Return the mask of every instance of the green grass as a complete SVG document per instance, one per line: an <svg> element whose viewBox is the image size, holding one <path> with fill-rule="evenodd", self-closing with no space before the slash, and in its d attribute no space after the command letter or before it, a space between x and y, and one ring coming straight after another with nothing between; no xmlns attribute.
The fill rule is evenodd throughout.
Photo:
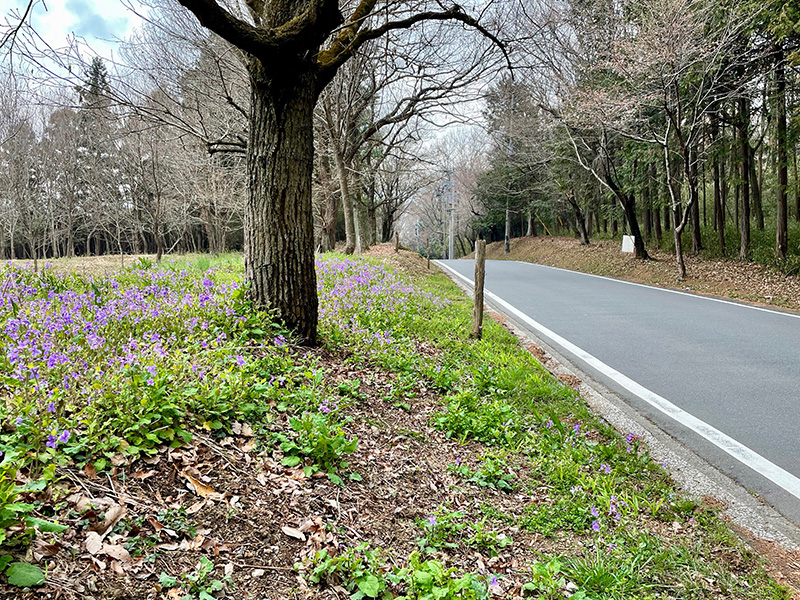
<svg viewBox="0 0 800 600"><path fill-rule="evenodd" d="M3 394L0 416L13 425L0 432L5 492L0 498L3 534L0 571L7 568L11 555L22 555L44 522L29 494L10 480L18 471L49 486L60 468L93 465L99 471L155 453L164 445L181 446L199 429L223 438L244 422L252 426L261 449L312 475L323 474L342 487L360 479L346 461L361 451L358 441L346 432L351 403L382 402L410 411L420 384L439 393L442 402L430 415L429 425L454 441L471 444L472 454L452 468L460 485L484 488L486 501L470 510L444 505L431 515L406 523L416 534L416 552L399 556L390 548L351 547L335 557L321 553L298 569L312 585L342 585L353 598L391 597L423 600L491 597L497 576L485 570L462 571L451 566L456 553L479 552L490 558L511 544L533 598L561 598L568 581L576 599L736 597L747 599L788 598L787 592L768 578L759 559L749 554L716 515L682 496L636 438L625 438L592 414L578 394L549 374L500 323L486 321L482 341L470 340L472 304L442 273L408 280L371 262L331 255L321 265L321 335L328 350L356 364L391 371L393 383L383 398L368 398L359 392L360 381L350 379L328 387L321 358L292 351L285 341L291 335L272 323L269 314L252 312L241 292L241 257L228 255L164 261L159 268L142 260L126 271L105 277L5 272L18 284L0 319L7 349L18 343L17 326L31 333L45 329L18 319L51 323L61 306L86 323L102 323L108 311L116 318L95 332L105 341L67 330L50 337L73 361L93 366L75 374L80 385L69 385L72 369L19 345L20 359L2 356ZM162 574L162 584L196 596L214 593L227 583L212 577L213 565L203 563L187 575ZM538 556L497 531L513 523L520 533L533 532L559 540L558 551ZM720 557L734 556L739 570L734 574ZM169 516L184 528L194 527L180 515ZM671 523L679 522L683 535L672 534ZM160 352L151 351L156 339L165 341ZM146 540L135 552L148 555ZM509 509L509 499L518 499L517 511ZM495 506L492 493L506 500ZM420 353L420 344L436 351Z"/></svg>

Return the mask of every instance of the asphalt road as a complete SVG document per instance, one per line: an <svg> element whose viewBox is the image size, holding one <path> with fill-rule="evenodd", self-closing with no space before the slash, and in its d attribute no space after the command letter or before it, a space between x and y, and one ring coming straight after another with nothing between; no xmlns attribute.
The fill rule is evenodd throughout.
<svg viewBox="0 0 800 600"><path fill-rule="evenodd" d="M486 261L486 300L559 350L579 368L620 395L635 408L729 476L762 497L796 523L800 524L800 315L525 263L506 261ZM474 261L439 261L472 282Z"/></svg>

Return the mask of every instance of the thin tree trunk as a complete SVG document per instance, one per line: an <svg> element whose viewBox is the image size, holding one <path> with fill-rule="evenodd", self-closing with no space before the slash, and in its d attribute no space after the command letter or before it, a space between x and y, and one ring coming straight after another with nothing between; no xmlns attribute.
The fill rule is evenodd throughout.
<svg viewBox="0 0 800 600"><path fill-rule="evenodd" d="M697 158L696 151L691 147L688 151L684 152L686 164L685 169L690 196L689 201L691 205L692 223L692 254L697 255L703 248L700 225L700 206L698 190L698 181Z"/></svg>
<svg viewBox="0 0 800 600"><path fill-rule="evenodd" d="M748 128L750 116L749 99L739 98L739 139L741 151L741 166L742 182L740 186L741 192L740 246L740 260L745 260L749 257L750 245L750 183L749 178L750 170L749 166L750 150Z"/></svg>
<svg viewBox="0 0 800 600"><path fill-rule="evenodd" d="M348 173L341 152L334 143L332 152L336 168L340 186L340 193L344 213L345 229L345 254L354 254L356 247L356 240L354 204L350 193Z"/></svg>
<svg viewBox="0 0 800 600"><path fill-rule="evenodd" d="M794 180L795 208L796 221L800 222L800 178L798 178L798 159L796 146L793 150Z"/></svg>
<svg viewBox="0 0 800 600"><path fill-rule="evenodd" d="M776 126L778 192L777 201L776 254L780 259L786 259L788 250L788 238L787 229L788 225L787 202L788 170L787 139L786 98L786 79L782 48L776 44L776 65L775 74L776 108L775 112Z"/></svg>
<svg viewBox="0 0 800 600"><path fill-rule="evenodd" d="M750 169L751 195L751 203L758 230L763 231L765 227L762 199L762 190L760 173L763 173L763 166L762 168L763 155L760 149L758 153L759 171L756 172L755 149L750 147L751 153L749 163Z"/></svg>
<svg viewBox="0 0 800 600"><path fill-rule="evenodd" d="M717 231L719 246L721 255L725 256L726 251L725 242L724 209L722 201L722 191L720 183L720 162L718 157L715 153L713 160L712 166L713 180L714 212L715 222L715 228ZM712 111L710 124L711 130L711 139L712 145L716 146L719 131L717 114Z"/></svg>

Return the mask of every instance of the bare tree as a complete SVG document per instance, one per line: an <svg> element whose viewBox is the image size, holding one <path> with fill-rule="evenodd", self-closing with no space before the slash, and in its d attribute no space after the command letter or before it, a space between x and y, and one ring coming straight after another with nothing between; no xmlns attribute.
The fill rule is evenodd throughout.
<svg viewBox="0 0 800 600"><path fill-rule="evenodd" d="M180 0L202 24L245 52L251 85L248 148L249 193L245 218L245 268L251 294L257 306L272 307L283 322L309 343L316 343L318 313L314 262L311 186L313 159L313 109L319 95L345 63L368 42L389 33L432 22L431 33L444 21L459 22L497 40L486 28L456 5L448 9L423 1L403 5L379 4L373 0L365 0L353 8L328 0L282 0L268 3L261 0L247 0L247 13L235 14L222 3L209 0ZM347 19L341 13L350 10Z"/></svg>

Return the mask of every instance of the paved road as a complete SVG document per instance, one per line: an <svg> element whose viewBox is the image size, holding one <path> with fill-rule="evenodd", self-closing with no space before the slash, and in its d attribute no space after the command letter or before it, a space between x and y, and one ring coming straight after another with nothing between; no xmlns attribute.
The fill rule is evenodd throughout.
<svg viewBox="0 0 800 600"><path fill-rule="evenodd" d="M747 488L756 492L796 523L800 524L800 315L754 307L531 264L507 261L486 261L486 290L511 306L500 306L518 322L539 334L589 374L617 392L652 420ZM473 280L474 261L460 260L440 263Z"/></svg>

